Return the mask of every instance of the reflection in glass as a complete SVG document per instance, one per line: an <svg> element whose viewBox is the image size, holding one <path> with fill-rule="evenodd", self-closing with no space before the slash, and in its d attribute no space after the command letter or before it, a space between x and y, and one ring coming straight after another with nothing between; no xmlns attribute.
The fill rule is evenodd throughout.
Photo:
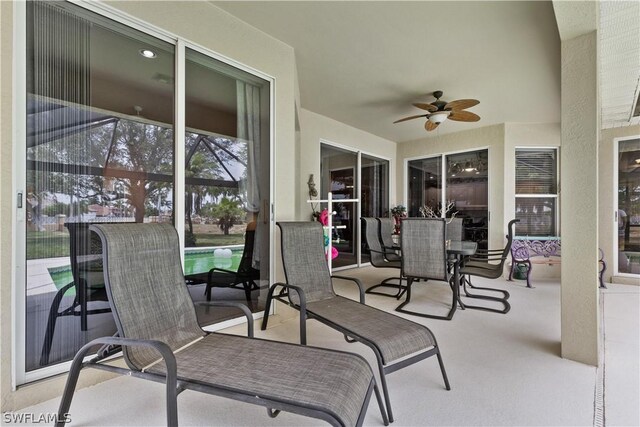
<svg viewBox="0 0 640 427"><path fill-rule="evenodd" d="M389 183L389 161L362 154L361 157L361 192L360 196L361 204L361 217L389 217L389 197L388 193ZM361 263L370 262L368 250L364 237L362 237L361 252ZM365 230L361 230L361 236L364 236Z"/></svg>
<svg viewBox="0 0 640 427"><path fill-rule="evenodd" d="M630 274L640 275L640 139L619 141L618 164L618 200L617 219L618 241L618 272Z"/></svg>
<svg viewBox="0 0 640 427"><path fill-rule="evenodd" d="M246 303L254 312L263 310L260 288L268 286L269 274L269 213L264 211L269 205L269 83L191 49L186 49L185 78L186 85L185 114L187 129L185 137L186 166L185 172L185 271L193 301L210 300L228 300ZM238 316L234 310L212 310L196 305L199 321L203 325Z"/></svg>
<svg viewBox="0 0 640 427"><path fill-rule="evenodd" d="M67 3L66 2L28 2L27 54L26 225L26 370L30 371L44 366L69 360L81 346L93 338L114 334L115 328L106 298L102 273L100 241L86 227L91 222L132 222L173 221L173 64L174 50L173 46ZM142 46L155 50L157 59L150 60L138 54Z"/></svg>
<svg viewBox="0 0 640 427"><path fill-rule="evenodd" d="M357 179L356 175L357 165L357 154L349 151L321 144L321 178L320 193L322 199L327 199L329 190L333 194L335 214L333 218L332 242L334 247L339 251L338 257L333 260L333 267L339 267L357 264L356 253L356 204L352 202L340 202L340 199L356 199Z"/></svg>
<svg viewBox="0 0 640 427"><path fill-rule="evenodd" d="M435 211L440 207L441 203L442 181L441 164L442 160L441 156L437 157L408 161L408 217L420 217L420 207L426 206L431 208Z"/></svg>

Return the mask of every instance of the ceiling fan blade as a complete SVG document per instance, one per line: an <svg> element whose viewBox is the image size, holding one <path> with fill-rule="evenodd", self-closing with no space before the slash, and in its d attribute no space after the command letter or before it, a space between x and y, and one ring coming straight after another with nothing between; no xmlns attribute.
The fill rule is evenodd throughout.
<svg viewBox="0 0 640 427"><path fill-rule="evenodd" d="M418 118L427 116L427 114L424 114L420 115L416 115L403 118L393 122L394 124Z"/></svg>
<svg viewBox="0 0 640 427"><path fill-rule="evenodd" d="M462 111L464 110L459 111L455 110L449 115L448 119L456 121L469 122L476 122L480 120L480 117L474 113L467 111Z"/></svg>
<svg viewBox="0 0 640 427"><path fill-rule="evenodd" d="M456 111L459 110L467 109L479 104L479 101L474 99L460 99L462 100L458 100L452 101L450 102L445 105L445 109L448 109Z"/></svg>
<svg viewBox="0 0 640 427"><path fill-rule="evenodd" d="M425 103L414 103L413 106L414 106L421 109L426 110L430 112L434 112L438 110L438 107L434 105Z"/></svg>
<svg viewBox="0 0 640 427"><path fill-rule="evenodd" d="M438 127L439 123L435 123L429 120L427 120L425 124L425 129L428 131L432 131L436 129Z"/></svg>

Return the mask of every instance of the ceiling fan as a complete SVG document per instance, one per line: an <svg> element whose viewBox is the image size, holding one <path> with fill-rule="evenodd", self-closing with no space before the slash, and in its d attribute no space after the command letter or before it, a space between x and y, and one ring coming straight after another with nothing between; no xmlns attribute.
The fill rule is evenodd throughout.
<svg viewBox="0 0 640 427"><path fill-rule="evenodd" d="M431 131L437 128L439 124L448 119L456 121L469 122L475 122L480 120L480 117L474 113L465 110L479 104L479 101L474 99L462 99L449 102L439 100L443 96L443 91L434 91L433 96L437 99L431 103L413 103L414 106L428 112L423 114L406 117L398 120L393 123L397 123L423 117L427 118L425 125L426 131Z"/></svg>

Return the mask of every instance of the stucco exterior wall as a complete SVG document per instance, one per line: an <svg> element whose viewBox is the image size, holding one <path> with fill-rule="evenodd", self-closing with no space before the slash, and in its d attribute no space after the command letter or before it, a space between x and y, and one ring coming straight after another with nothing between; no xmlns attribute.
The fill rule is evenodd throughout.
<svg viewBox="0 0 640 427"><path fill-rule="evenodd" d="M274 157L276 170L290 170L296 164L295 135L295 56L292 48L241 21L208 2L146 1L114 1L107 4L114 9L218 53L275 78L275 148ZM12 112L13 82L11 73L12 67L13 2L1 1L0 6L2 57L0 82L1 96L0 156L1 198L0 245L2 252L0 259L0 314L0 343L2 411L17 409L60 395L66 379L65 375L23 386L15 392L11 390L12 332L11 312L12 286L11 276L12 264L10 256L13 239L12 232L13 197L12 132ZM275 218L286 220L295 218L295 186L290 174L275 173ZM92 375L88 372L81 377L84 386L105 378L105 374ZM276 279L282 279L280 262L276 261Z"/></svg>
<svg viewBox="0 0 640 427"><path fill-rule="evenodd" d="M598 366L598 344L600 339L598 299L598 140L600 132L599 117L597 59L597 31L588 33L562 42L562 68L561 72L562 94L562 151L561 166L563 174L561 185L561 201L562 235L561 314L562 356L567 358L594 366Z"/></svg>

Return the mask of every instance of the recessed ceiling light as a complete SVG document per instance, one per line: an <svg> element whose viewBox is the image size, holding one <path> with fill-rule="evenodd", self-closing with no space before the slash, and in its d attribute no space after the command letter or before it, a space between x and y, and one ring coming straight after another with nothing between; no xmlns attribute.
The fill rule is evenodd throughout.
<svg viewBox="0 0 640 427"><path fill-rule="evenodd" d="M636 159L635 158L635 163L640 164L640 158Z"/></svg>
<svg viewBox="0 0 640 427"><path fill-rule="evenodd" d="M154 51L147 49L143 49L139 50L140 55L141 55L146 58L152 59L157 57L157 55Z"/></svg>

